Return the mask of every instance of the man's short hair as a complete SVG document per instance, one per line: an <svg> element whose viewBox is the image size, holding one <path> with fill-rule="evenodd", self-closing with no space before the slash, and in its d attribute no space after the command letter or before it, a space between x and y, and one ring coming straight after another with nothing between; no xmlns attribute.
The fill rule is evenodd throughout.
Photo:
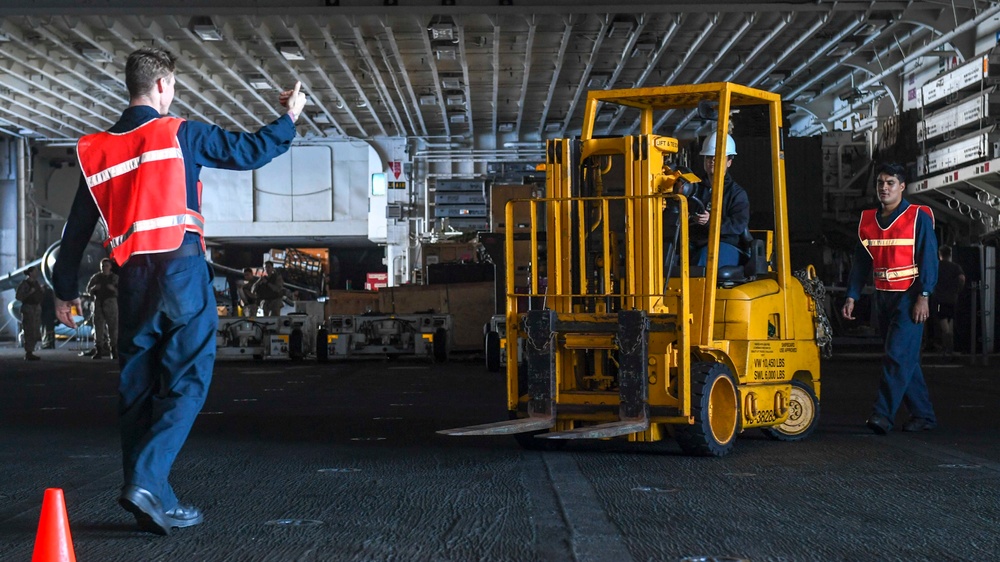
<svg viewBox="0 0 1000 562"><path fill-rule="evenodd" d="M939 247L939 252L942 258L950 260L953 254L952 247L948 245L943 245Z"/></svg>
<svg viewBox="0 0 1000 562"><path fill-rule="evenodd" d="M269 260L267 261L265 261L264 264L265 267L270 266L274 267L274 262Z"/></svg>
<svg viewBox="0 0 1000 562"><path fill-rule="evenodd" d="M254 272L252 268L250 267L246 267L243 269L243 273L248 273L253 274Z"/></svg>
<svg viewBox="0 0 1000 562"><path fill-rule="evenodd" d="M157 48L144 48L132 52L128 57L126 64L126 84L130 97L137 97L149 93L155 85L156 81L174 72L177 57L168 51Z"/></svg>
<svg viewBox="0 0 1000 562"><path fill-rule="evenodd" d="M103 269L103 267L105 264L112 265L112 262L110 258L104 258L100 261L100 265Z"/></svg>
<svg viewBox="0 0 1000 562"><path fill-rule="evenodd" d="M29 275L37 270L37 266L28 266L24 271L24 275Z"/></svg>
<svg viewBox="0 0 1000 562"><path fill-rule="evenodd" d="M906 183L906 170L901 164L890 162L882 163L876 170L876 178L883 174L893 176L901 183Z"/></svg>

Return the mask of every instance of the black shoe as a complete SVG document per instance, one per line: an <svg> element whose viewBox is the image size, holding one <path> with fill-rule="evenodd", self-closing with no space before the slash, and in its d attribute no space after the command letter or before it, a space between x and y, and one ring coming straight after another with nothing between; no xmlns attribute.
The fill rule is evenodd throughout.
<svg viewBox="0 0 1000 562"><path fill-rule="evenodd" d="M931 430L937 427L936 423L925 418L913 417L903 425L902 430L906 432L918 432L927 430Z"/></svg>
<svg viewBox="0 0 1000 562"><path fill-rule="evenodd" d="M170 535L173 519L167 516L163 509L159 499L149 491L133 485L129 485L124 488L118 501L121 506L135 516L138 525L141 530L165 536Z"/></svg>
<svg viewBox="0 0 1000 562"><path fill-rule="evenodd" d="M91 359L97 360L98 359L102 359L106 356L99 352L91 356Z"/></svg>
<svg viewBox="0 0 1000 562"><path fill-rule="evenodd" d="M165 512L166 516L170 518L172 527L182 528L197 525L203 522L203 515L197 507L190 505L178 504L178 506L169 511Z"/></svg>
<svg viewBox="0 0 1000 562"><path fill-rule="evenodd" d="M866 426L878 435L886 435L891 430L892 426L891 422L885 417L878 414L872 414L866 422Z"/></svg>
<svg viewBox="0 0 1000 562"><path fill-rule="evenodd" d="M36 361L42 359L31 352L26 352L25 355L24 359L30 361Z"/></svg>

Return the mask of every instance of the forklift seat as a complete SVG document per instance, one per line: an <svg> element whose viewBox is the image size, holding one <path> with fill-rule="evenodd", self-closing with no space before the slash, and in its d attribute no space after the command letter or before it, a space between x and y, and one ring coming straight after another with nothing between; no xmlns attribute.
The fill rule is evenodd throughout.
<svg viewBox="0 0 1000 562"><path fill-rule="evenodd" d="M768 260L766 254L766 245L764 240L755 239L746 228L740 237L740 265L725 266L719 267L718 280L719 286L730 287L746 282L754 280L757 275L767 272L768 268Z"/></svg>

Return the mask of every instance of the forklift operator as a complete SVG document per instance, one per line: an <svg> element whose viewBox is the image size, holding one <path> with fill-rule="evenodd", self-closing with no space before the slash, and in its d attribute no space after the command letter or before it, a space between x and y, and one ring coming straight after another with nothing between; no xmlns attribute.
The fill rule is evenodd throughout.
<svg viewBox="0 0 1000 562"><path fill-rule="evenodd" d="M749 223L749 200L745 191L727 172L723 181L723 192L722 219L718 257L718 266L739 265L740 252L738 246L741 235L747 230ZM706 208L701 212L691 216L690 234L693 265L704 267L707 263L708 224L711 213L711 193L715 164L716 142L716 133L712 133L707 139L700 153L704 158L704 169L706 173L706 180L702 183L707 186L706 193ZM737 154L734 138L726 134L726 170L732 165L733 157Z"/></svg>

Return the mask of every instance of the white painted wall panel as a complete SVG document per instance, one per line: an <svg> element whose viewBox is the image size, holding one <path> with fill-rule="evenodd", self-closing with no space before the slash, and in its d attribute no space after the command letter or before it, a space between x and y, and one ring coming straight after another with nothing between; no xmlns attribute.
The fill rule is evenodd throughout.
<svg viewBox="0 0 1000 562"><path fill-rule="evenodd" d="M249 171L234 171L203 168L200 176L203 185L202 210L207 221L252 221L254 217L253 172Z"/></svg>
<svg viewBox="0 0 1000 562"><path fill-rule="evenodd" d="M324 146L308 146L296 147L291 150L292 167L291 190L292 218L294 222L311 221L333 221L333 186L332 182L333 150L330 145Z"/></svg>
<svg viewBox="0 0 1000 562"><path fill-rule="evenodd" d="M297 149L293 147L290 151L280 156L267 165L253 172L253 186L254 222L289 222L293 221L292 202L292 171L293 159L291 153Z"/></svg>

